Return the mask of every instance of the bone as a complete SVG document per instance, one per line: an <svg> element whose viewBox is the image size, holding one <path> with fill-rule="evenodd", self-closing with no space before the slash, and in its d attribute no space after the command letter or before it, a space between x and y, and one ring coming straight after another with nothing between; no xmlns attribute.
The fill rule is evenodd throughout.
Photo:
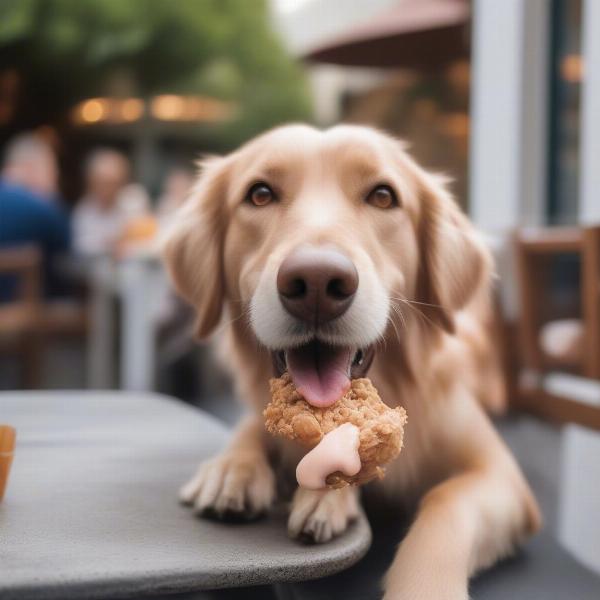
<svg viewBox="0 0 600 600"><path fill-rule="evenodd" d="M304 488L314 490L319 490L326 487L326 479L329 474L339 471L348 476L353 476L361 470L361 462L358 450L360 445L359 428L349 423L344 423L324 436L317 446L307 453L298 464L296 471L297 483Z"/></svg>

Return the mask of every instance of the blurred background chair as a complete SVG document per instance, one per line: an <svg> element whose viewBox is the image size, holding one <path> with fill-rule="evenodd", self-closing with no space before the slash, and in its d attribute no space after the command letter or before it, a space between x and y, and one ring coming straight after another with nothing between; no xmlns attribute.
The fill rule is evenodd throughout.
<svg viewBox="0 0 600 600"><path fill-rule="evenodd" d="M559 422L574 422L600 430L600 407L583 402L574 395L554 392L545 385L546 376L558 372L576 375L588 381L600 382L600 226L584 228L559 228L525 229L515 233L514 244L516 261L519 307L520 312L517 327L517 338L520 348L520 367L517 406ZM571 282L572 293L557 297L555 292L556 268L557 261L562 261L562 279ZM562 291L570 286L560 285Z"/></svg>
<svg viewBox="0 0 600 600"><path fill-rule="evenodd" d="M39 386L41 377L41 340L38 319L41 302L41 253L31 245L17 248L0 250L0 280L13 280L15 294L12 300L0 305L0 353L18 356L23 387L34 388Z"/></svg>
<svg viewBox="0 0 600 600"><path fill-rule="evenodd" d="M0 281L10 286L13 293L8 301L0 303L0 354L16 357L18 361L22 388L39 388L42 380L43 361L48 339L64 335L86 336L88 328L87 305L82 302L62 299L46 300L42 294L42 256L40 250L33 246L27 245L0 249Z"/></svg>

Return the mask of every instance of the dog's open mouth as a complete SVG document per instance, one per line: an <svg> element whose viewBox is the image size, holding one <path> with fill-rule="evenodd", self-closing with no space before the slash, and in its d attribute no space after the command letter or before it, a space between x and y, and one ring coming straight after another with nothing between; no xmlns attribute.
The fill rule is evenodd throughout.
<svg viewBox="0 0 600 600"><path fill-rule="evenodd" d="M310 404L317 407L326 407L335 403L350 387L350 380L365 376L373 360L374 350L372 346L364 349L360 349L329 345L315 339L307 344L296 348L272 352L275 374L279 376L288 371L297 389Z"/></svg>

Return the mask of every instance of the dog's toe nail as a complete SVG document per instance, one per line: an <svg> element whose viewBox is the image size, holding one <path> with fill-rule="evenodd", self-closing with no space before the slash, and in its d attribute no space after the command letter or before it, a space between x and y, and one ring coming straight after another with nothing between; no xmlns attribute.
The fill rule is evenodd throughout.
<svg viewBox="0 0 600 600"><path fill-rule="evenodd" d="M313 533L305 531L302 531L297 537L298 541L304 544L308 545L312 545L317 543Z"/></svg>
<svg viewBox="0 0 600 600"><path fill-rule="evenodd" d="M220 514L220 519L225 522L234 523L240 523L248 521L248 517L243 511L239 511L228 509L221 513Z"/></svg>
<svg viewBox="0 0 600 600"><path fill-rule="evenodd" d="M214 507L210 506L196 506L194 511L197 516L202 518L213 519L218 519L219 517L217 512Z"/></svg>
<svg viewBox="0 0 600 600"><path fill-rule="evenodd" d="M299 535L298 538L301 542L309 544L322 543L329 540L331 537L330 531L328 529L328 525L325 521L319 520L311 520L306 525Z"/></svg>

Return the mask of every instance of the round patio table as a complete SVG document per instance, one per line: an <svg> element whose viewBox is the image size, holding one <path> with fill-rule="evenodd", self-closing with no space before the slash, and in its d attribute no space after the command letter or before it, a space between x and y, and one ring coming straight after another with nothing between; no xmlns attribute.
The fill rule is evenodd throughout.
<svg viewBox="0 0 600 600"><path fill-rule="evenodd" d="M17 427L17 444L14 462L4 501L0 505L0 597L4 600L102 598L178 592L307 580L337 573L358 561L368 549L372 535L363 515L343 536L323 545L308 546L287 538L285 512L280 508L265 519L245 524L227 524L195 518L191 510L177 504L177 490L202 459L215 454L227 442L228 432L218 421L199 410L162 395L126 392L8 392L0 394L0 421Z"/></svg>

